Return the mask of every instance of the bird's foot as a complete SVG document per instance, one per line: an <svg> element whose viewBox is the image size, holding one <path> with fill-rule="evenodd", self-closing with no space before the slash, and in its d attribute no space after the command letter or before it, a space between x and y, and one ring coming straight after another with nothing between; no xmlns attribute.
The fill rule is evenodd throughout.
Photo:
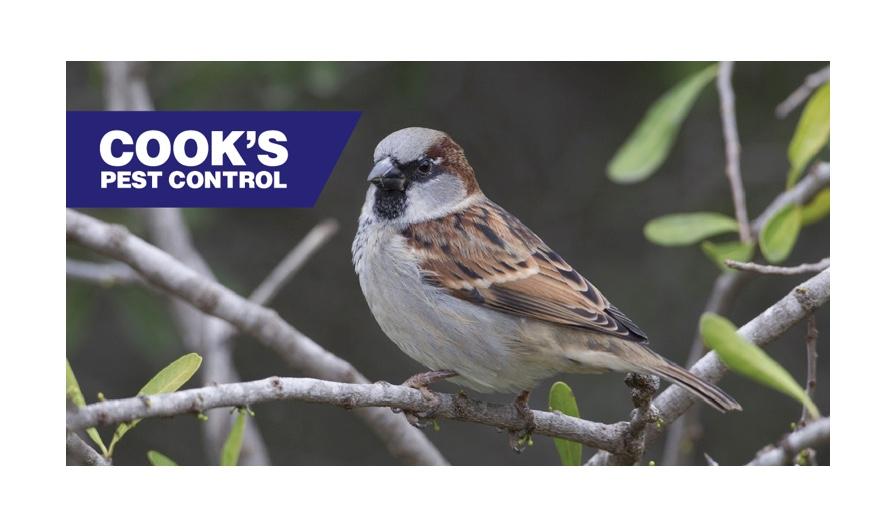
<svg viewBox="0 0 895 527"><path fill-rule="evenodd" d="M449 370L434 370L416 374L407 379L402 385L416 389L421 392L428 405L428 409L423 412L415 412L407 410L397 409L392 409L397 413L402 411L410 424L418 428L424 428L430 425L439 405L439 399L437 395L429 389L429 385L435 382L458 375L455 371Z"/></svg>
<svg viewBox="0 0 895 527"><path fill-rule="evenodd" d="M524 422L522 429L508 431L510 446L515 452L519 453L523 452L526 447L533 444L532 437L535 427L534 414L527 403L531 392L527 390L520 393L514 401L513 405L516 410Z"/></svg>

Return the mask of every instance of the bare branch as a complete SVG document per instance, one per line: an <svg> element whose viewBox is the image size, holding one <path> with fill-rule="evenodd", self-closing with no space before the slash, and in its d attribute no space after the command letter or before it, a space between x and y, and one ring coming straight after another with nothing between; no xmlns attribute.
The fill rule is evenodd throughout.
<svg viewBox="0 0 895 527"><path fill-rule="evenodd" d="M767 447L761 451L757 455L748 465L789 465L802 450L828 443L830 438L830 419L826 417L810 422L804 427L789 434L774 446Z"/></svg>
<svg viewBox="0 0 895 527"><path fill-rule="evenodd" d="M738 334L757 345L762 346L774 340L795 324L829 301L830 293L830 270L827 269L798 286L783 298L738 330ZM655 404L664 422L670 422L678 417L696 401L695 396L675 385L669 387L656 398ZM714 352L709 352L689 370L708 382L717 383L728 370Z"/></svg>
<svg viewBox="0 0 895 527"><path fill-rule="evenodd" d="M147 66L145 63L139 63L115 61L104 62L103 67L105 79L104 91L107 110L119 111L124 110L148 111L154 108L144 79Z"/></svg>
<svg viewBox="0 0 895 527"><path fill-rule="evenodd" d="M830 184L830 165L826 162L818 162L813 165L806 175L794 187L778 196L752 223L753 234L757 235L766 222L784 207L792 203L805 203L822 189Z"/></svg>
<svg viewBox="0 0 895 527"><path fill-rule="evenodd" d="M110 460L104 457L95 450L73 431L67 431L66 436L66 451L75 458L85 465L94 466L108 466L112 464Z"/></svg>
<svg viewBox="0 0 895 527"><path fill-rule="evenodd" d="M87 282L106 287L121 285L128 285L142 282L138 274L130 267L120 262L111 262L101 263L84 261L71 259L66 259L66 276L73 279Z"/></svg>
<svg viewBox="0 0 895 527"><path fill-rule="evenodd" d="M792 111L804 102L810 96L813 91L825 83L830 80L830 67L828 66L807 76L802 85L777 106L775 113L778 118L782 119L789 115Z"/></svg>
<svg viewBox="0 0 895 527"><path fill-rule="evenodd" d="M307 261L311 256L335 235L338 229L338 222L334 219L327 219L317 225L293 248L252 293L249 297L249 301L262 305L267 305L283 287Z"/></svg>
<svg viewBox="0 0 895 527"><path fill-rule="evenodd" d="M527 422L512 405L498 405L470 399L464 395L435 394L436 404L429 400L417 389L385 383L365 384L342 383L316 379L271 377L262 380L213 386L157 395L115 400L92 404L67 414L67 428L72 431L97 426L105 426L138 418L163 417L207 411L212 408L242 406L277 400L294 400L338 406L348 409L373 407L405 420L385 408L397 408L418 413L426 413L432 417L478 423L506 429L523 429ZM627 423L606 425L550 412L533 411L535 432L542 435L565 438L590 446L614 451L621 450L621 432L627 428Z"/></svg>
<svg viewBox="0 0 895 527"><path fill-rule="evenodd" d="M774 340L795 324L829 301L830 293L830 270L827 269L798 286L783 298L738 330L738 334L757 345L762 346ZM672 423L692 406L697 399L684 389L673 384L656 397L654 404L659 412L661 421L665 423ZM718 383L727 369L714 352L708 352L689 370L707 382ZM656 426L650 426L648 430L647 443L659 435L660 431Z"/></svg>
<svg viewBox="0 0 895 527"><path fill-rule="evenodd" d="M733 269L737 270L753 272L761 274L780 275L792 275L816 273L828 268L830 265L830 258L825 258L820 261L815 263L808 263L790 267L785 267L769 265L763 265L750 262L740 262L729 259L725 260L725 265Z"/></svg>
<svg viewBox="0 0 895 527"><path fill-rule="evenodd" d="M132 235L122 226L110 225L75 211L67 210L67 237L106 256L128 263L148 282L213 316L223 319L276 351L290 364L311 376L343 382L365 384L370 382L347 362L331 353L284 321L275 311L247 301L229 289L186 267L168 254ZM377 434L392 454L404 462L420 464L446 464L445 459L420 431L410 426L403 417L381 408L363 408L356 413Z"/></svg>
<svg viewBox="0 0 895 527"><path fill-rule="evenodd" d="M725 61L720 63L717 78L717 87L719 94L723 134L725 142L726 164L726 174L730 185L741 242L750 243L752 238L750 229L743 185L740 170L740 146L736 121L735 98L732 82L733 63Z"/></svg>
<svg viewBox="0 0 895 527"><path fill-rule="evenodd" d="M830 176L829 163L819 163L810 172L808 177L804 178L793 188L779 195L750 226L754 237L760 232L765 222L783 207L791 203L804 203L829 184ZM682 454L682 447L686 442L694 439L699 428L698 419L699 406L695 406L683 419L676 420L668 428L668 436L664 447L662 465L679 465ZM746 273L728 273L720 273L715 281L703 312L710 313L724 314L732 304L738 292L753 276ZM694 335L686 364L691 367L706 351L698 326Z"/></svg>
<svg viewBox="0 0 895 527"><path fill-rule="evenodd" d="M818 334L815 316L812 314L807 318L806 347L807 376L805 392L809 399L813 399L817 381L817 375L816 371L817 365L817 353L816 349ZM803 427L809 418L808 407L803 407L800 423Z"/></svg>

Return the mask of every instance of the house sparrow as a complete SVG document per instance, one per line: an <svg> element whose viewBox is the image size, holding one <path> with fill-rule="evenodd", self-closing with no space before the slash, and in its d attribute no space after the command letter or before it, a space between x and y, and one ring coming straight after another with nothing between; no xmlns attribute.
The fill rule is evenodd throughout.
<svg viewBox="0 0 895 527"><path fill-rule="evenodd" d="M656 375L684 387L721 412L741 409L739 404L722 390L653 352L647 345L647 335L523 223L483 194L461 147L443 132L422 128L406 128L390 134L376 146L366 197L352 249L354 266L370 310L384 332L403 352L433 371L412 377L405 383L429 394L427 384L443 378L481 392L519 393L515 403L520 412L531 412L527 406L528 393L537 383L558 373L602 373L610 370Z"/></svg>

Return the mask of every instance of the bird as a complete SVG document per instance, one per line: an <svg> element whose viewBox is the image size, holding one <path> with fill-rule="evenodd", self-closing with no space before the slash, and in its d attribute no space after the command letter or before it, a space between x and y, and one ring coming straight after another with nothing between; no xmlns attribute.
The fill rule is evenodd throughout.
<svg viewBox="0 0 895 527"><path fill-rule="evenodd" d="M431 397L430 384L443 379L481 393L518 394L513 404L530 423L533 418L527 402L532 389L544 380L562 373L601 373L613 371L657 376L683 387L720 412L742 409L726 392L651 350L646 333L520 220L484 195L462 148L445 132L412 126L393 132L380 141L374 151L372 168L367 178L368 186L352 248L352 260L365 299L380 328L401 351L428 369L404 382Z"/></svg>

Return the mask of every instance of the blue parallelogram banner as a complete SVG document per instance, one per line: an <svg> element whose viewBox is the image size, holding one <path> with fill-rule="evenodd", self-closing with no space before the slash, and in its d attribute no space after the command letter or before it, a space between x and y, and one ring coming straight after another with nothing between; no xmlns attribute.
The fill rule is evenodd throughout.
<svg viewBox="0 0 895 527"><path fill-rule="evenodd" d="M123 207L313 207L360 117L359 111L165 111L143 112L117 111L69 111L66 115L66 206L76 208Z"/></svg>

